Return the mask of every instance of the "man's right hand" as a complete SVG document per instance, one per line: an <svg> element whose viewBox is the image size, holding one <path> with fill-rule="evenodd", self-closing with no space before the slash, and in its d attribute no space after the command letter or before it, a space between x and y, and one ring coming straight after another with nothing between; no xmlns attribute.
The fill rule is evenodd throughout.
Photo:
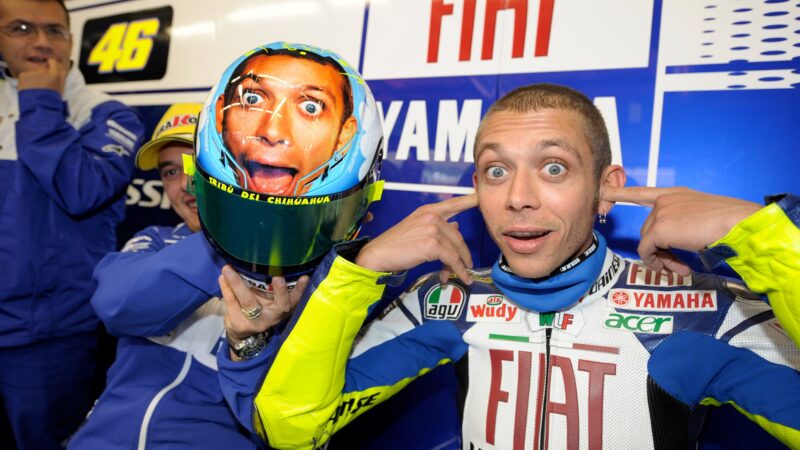
<svg viewBox="0 0 800 450"><path fill-rule="evenodd" d="M365 245L356 257L355 263L370 270L382 272L396 272L410 269L423 263L438 260L445 264L445 273L452 270L464 283L471 284L471 278L467 270L473 266L470 252L455 222L446 221L459 213L477 206L477 194L471 194L448 199L441 202L422 206L416 210L402 221Z"/></svg>
<svg viewBox="0 0 800 450"><path fill-rule="evenodd" d="M20 72L18 76L18 90L35 89L48 89L56 91L63 97L66 77L69 69L68 64L60 61L53 57L48 57L46 60L47 66L31 70Z"/></svg>
<svg viewBox="0 0 800 450"><path fill-rule="evenodd" d="M246 285L237 272L231 266L225 265L218 279L226 308L224 322L228 341L231 345L235 345L250 336L267 330L287 318L299 301L309 281L309 277L305 275L299 278L293 289L289 289L283 277L272 277L273 292L269 294L261 292ZM257 308L261 311L257 316L250 318L246 316L245 311L255 311ZM238 357L231 351L231 359L238 362Z"/></svg>

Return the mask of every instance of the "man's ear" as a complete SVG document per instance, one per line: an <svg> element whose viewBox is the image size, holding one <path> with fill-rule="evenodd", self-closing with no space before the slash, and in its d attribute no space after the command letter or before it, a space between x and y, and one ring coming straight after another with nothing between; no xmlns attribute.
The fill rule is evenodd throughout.
<svg viewBox="0 0 800 450"><path fill-rule="evenodd" d="M603 172L600 181L599 197L602 198L604 188L608 186L613 187L623 187L626 182L626 174L623 168L618 165L609 165ZM600 200L598 203L598 209L597 213L602 214L609 214L615 203L610 201Z"/></svg>
<svg viewBox="0 0 800 450"><path fill-rule="evenodd" d="M476 192L478 191L478 176L477 171L474 171L472 177L473 187Z"/></svg>
<svg viewBox="0 0 800 450"><path fill-rule="evenodd" d="M350 115L347 119L342 126L339 134L337 142L335 151L339 150L353 138L357 131L357 122L354 116Z"/></svg>
<svg viewBox="0 0 800 450"><path fill-rule="evenodd" d="M222 133L223 126L224 110L223 112L224 104L224 92L218 98L215 105L216 113L216 127L217 133Z"/></svg>

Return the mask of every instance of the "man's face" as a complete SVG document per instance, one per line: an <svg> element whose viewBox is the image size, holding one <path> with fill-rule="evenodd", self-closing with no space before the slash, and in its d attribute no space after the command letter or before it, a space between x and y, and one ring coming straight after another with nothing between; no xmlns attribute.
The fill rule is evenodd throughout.
<svg viewBox="0 0 800 450"><path fill-rule="evenodd" d="M10 74L14 77L18 77L20 73L43 68L47 69L47 59L52 57L64 66L68 66L70 57L72 42L71 36L67 39L51 37L44 31L44 27L63 27L64 31L69 29L65 12L57 2L43 2L23 0L0 0L0 27L19 27L23 22L38 27L38 31L27 37L12 36L5 30L0 31L0 52L8 66Z"/></svg>
<svg viewBox="0 0 800 450"><path fill-rule="evenodd" d="M188 177L183 170L183 154L191 155L193 151L192 146L184 143L169 143L162 147L158 154L158 168L165 192L174 210L193 232L200 231L200 225L195 197L186 191Z"/></svg>
<svg viewBox="0 0 800 450"><path fill-rule="evenodd" d="M472 180L478 195L479 207L492 237L501 250L511 268L517 275L528 278L540 278L548 275L571 257L584 250L591 244L597 189L594 179L592 153L584 134L580 116L572 111L553 109L527 113L497 112L488 118L476 143L476 170Z"/></svg>
<svg viewBox="0 0 800 450"><path fill-rule="evenodd" d="M303 193L302 185L299 193L294 191L301 179L317 169L329 159L335 150L345 144L356 132L356 121L351 115L342 126L345 99L342 92L344 77L331 66L286 55L266 56L255 56L247 63L235 88L235 92L226 106L222 97L217 102L218 131L222 131L225 144L243 170L247 189L277 195L297 195Z"/></svg>

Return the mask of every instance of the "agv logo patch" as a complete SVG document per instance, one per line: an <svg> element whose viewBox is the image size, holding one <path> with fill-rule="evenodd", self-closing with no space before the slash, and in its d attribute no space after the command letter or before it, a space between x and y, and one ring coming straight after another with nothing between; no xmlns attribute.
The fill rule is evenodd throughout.
<svg viewBox="0 0 800 450"><path fill-rule="evenodd" d="M466 293L460 286L448 283L436 285L425 294L425 305L424 312L425 318L432 320L454 320L459 317L466 302Z"/></svg>

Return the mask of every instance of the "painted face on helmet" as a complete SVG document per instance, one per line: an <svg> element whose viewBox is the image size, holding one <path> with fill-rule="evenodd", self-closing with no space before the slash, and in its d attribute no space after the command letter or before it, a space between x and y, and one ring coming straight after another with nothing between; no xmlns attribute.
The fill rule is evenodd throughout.
<svg viewBox="0 0 800 450"><path fill-rule="evenodd" d="M337 151L347 151L357 130L356 120L353 116L352 97L347 78L334 64L290 54L262 54L250 57L216 102L217 128L236 167L235 174L238 184L248 190L275 195L288 196L302 195L307 192L312 182L324 174L328 162Z"/></svg>
<svg viewBox="0 0 800 450"><path fill-rule="evenodd" d="M379 110L367 84L351 64L332 51L298 43L274 42L262 45L240 56L225 70L204 105L198 120L196 143L194 183L201 227L214 249L254 285L266 291L272 276L283 276L289 282L314 268L334 244L356 238L369 204L379 199L383 188L379 178L383 138Z"/></svg>

